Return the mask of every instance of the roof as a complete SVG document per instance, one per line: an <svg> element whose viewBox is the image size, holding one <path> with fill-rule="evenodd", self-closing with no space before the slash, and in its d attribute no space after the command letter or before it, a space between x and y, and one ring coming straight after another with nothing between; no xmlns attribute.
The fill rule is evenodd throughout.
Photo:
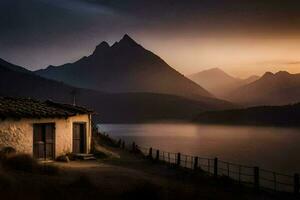
<svg viewBox="0 0 300 200"><path fill-rule="evenodd" d="M48 100L44 102L39 101L29 98L2 97L0 97L0 118L56 118L60 118L74 116L80 114L92 114L92 111L83 107L66 104L56 103Z"/></svg>

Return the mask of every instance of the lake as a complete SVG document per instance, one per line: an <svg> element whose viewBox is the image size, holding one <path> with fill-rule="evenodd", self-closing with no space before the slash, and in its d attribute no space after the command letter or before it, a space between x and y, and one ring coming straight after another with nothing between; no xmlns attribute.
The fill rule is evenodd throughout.
<svg viewBox="0 0 300 200"><path fill-rule="evenodd" d="M247 165L256 166L284 173L292 174L296 172L300 172L300 128L257 127L253 126L233 126L211 125L187 124L170 124L103 124L99 125L100 130L104 131L114 138L123 139L128 143L135 141L138 145L146 147L151 147L165 151L176 152L204 157L217 157L223 160Z"/></svg>

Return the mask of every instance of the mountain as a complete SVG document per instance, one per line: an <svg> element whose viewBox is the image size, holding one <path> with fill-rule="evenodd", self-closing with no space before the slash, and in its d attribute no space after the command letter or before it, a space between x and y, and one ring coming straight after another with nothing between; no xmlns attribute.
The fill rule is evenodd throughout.
<svg viewBox="0 0 300 200"><path fill-rule="evenodd" d="M5 61L1 60L0 63L0 95L5 96L26 96L37 97L43 99L49 99L53 97L60 101L66 101L67 93L69 96L69 100L71 100L71 92L74 88L65 84L50 80L37 76L24 68L11 64Z"/></svg>
<svg viewBox="0 0 300 200"><path fill-rule="evenodd" d="M212 68L189 76L189 78L198 84L202 86L217 97L221 98L225 98L228 94L229 93L243 85L248 84L254 81L259 78L256 76L252 76L246 79L245 80L233 77L229 75L222 70L218 68Z"/></svg>
<svg viewBox="0 0 300 200"><path fill-rule="evenodd" d="M214 97L210 93L172 68L158 56L147 50L137 43L126 34L120 41L115 43L110 47L108 43L103 42L97 46L92 55L83 58L75 62L55 67L50 65L48 68L36 71L35 73L43 77L64 82L73 86L114 93L135 92L143 92L167 94L175 95L198 100L204 97Z"/></svg>
<svg viewBox="0 0 300 200"><path fill-rule="evenodd" d="M280 106L266 106L252 107L244 109L240 109L220 111L215 111L205 112L200 114L195 118L194 122L216 124L220 124L243 125L262 125L293 126L300 126L300 103L297 104Z"/></svg>
<svg viewBox="0 0 300 200"><path fill-rule="evenodd" d="M249 84L259 79L260 77L256 75L253 75L245 79L243 79L243 83L244 85Z"/></svg>
<svg viewBox="0 0 300 200"><path fill-rule="evenodd" d="M32 72L24 68L10 63L0 58L0 65L2 68L6 68L17 72L30 73Z"/></svg>
<svg viewBox="0 0 300 200"><path fill-rule="evenodd" d="M281 105L299 102L300 100L300 74L291 74L285 71L281 71L274 74L270 72L265 73L261 78L256 81L241 87L236 90L228 95L228 99L234 102L245 105Z"/></svg>
<svg viewBox="0 0 300 200"><path fill-rule="evenodd" d="M0 63L0 95L5 96L26 97L35 98L41 100L52 99L50 100L66 103L73 103L73 97L75 93L77 103L92 109L97 113L94 118L96 122L105 123L103 122L111 123L116 122L120 123L153 121L160 120L186 120L190 119L200 112L208 110L222 109L232 107L229 103L214 99L210 99L205 101L196 101L172 95L145 93L123 93L115 94L78 88L59 82L41 77L21 67L20 67L4 61Z"/></svg>

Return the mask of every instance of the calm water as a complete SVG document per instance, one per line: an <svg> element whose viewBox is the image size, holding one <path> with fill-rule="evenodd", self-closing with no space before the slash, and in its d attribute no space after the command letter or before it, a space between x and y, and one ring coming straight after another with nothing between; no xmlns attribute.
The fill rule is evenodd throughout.
<svg viewBox="0 0 300 200"><path fill-rule="evenodd" d="M259 127L231 126L204 125L186 124L132 124L128 125L108 124L99 125L101 131L104 131L114 138L121 138L130 143L134 141L141 146L157 148L165 151L178 152L205 157L217 157L223 160L244 164L258 166L264 168L286 173L292 174L296 172L300 172L300 129L296 128Z"/></svg>

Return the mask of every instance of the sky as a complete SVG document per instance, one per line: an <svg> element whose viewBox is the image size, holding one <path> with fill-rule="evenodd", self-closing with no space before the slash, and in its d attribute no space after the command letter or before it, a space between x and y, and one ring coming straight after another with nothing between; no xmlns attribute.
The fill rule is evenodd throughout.
<svg viewBox="0 0 300 200"><path fill-rule="evenodd" d="M105 40L111 44L119 40L126 33L146 48L157 54L178 71L186 75L194 73L210 68L218 67L235 76L246 77L255 74L260 75L267 71L287 70L291 73L300 73L300 2L295 0L160 0L23 0L0 0L0 57L14 63L34 70L47 67L49 65L59 65L69 62L73 62L82 57L91 54L97 44Z"/></svg>

